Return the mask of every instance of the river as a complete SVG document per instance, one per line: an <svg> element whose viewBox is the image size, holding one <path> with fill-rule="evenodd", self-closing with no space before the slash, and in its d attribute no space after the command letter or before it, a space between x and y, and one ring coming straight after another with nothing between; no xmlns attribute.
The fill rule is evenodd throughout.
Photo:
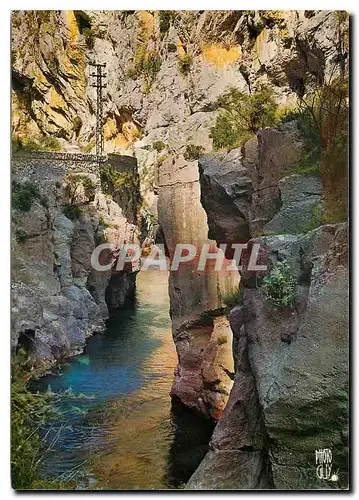
<svg viewBox="0 0 359 500"><path fill-rule="evenodd" d="M211 423L186 409L180 403L172 403L169 394L177 358L170 327L168 289L168 275L165 271L151 270L140 272L137 277L136 302L110 320L105 334L93 336L88 342L83 354L70 359L53 374L45 376L32 384L32 389L41 392L52 391L57 393L67 391L71 397L61 398L57 406L61 416L50 423L45 431L47 450L42 463L42 476L50 482L68 484L77 489L132 490L167 489L182 488L205 454L213 428Z"/></svg>

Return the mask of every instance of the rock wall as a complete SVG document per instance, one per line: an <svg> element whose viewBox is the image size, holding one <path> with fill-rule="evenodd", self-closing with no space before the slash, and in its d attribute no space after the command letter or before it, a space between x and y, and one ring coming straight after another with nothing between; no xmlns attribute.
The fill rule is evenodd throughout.
<svg viewBox="0 0 359 500"><path fill-rule="evenodd" d="M321 204L321 186L318 178L312 174L292 174L290 170L299 147L298 136L291 129L287 131L267 129L259 132L256 145L253 139L247 143L243 153L233 151L227 155L208 155L200 158L200 176L203 205L207 211L211 234L222 241L224 235L243 239L243 228L250 230L249 250L254 243L260 243L259 262L270 270L279 262L285 261L289 265L296 283L294 307L277 308L266 298L261 279L268 271L253 272L246 269L244 257L241 284L244 288L244 304L233 309L229 318L234 337L233 348L236 375L228 403L212 437L209 452L187 485L187 489L251 489L264 488L287 489L346 489L348 484L348 386L349 380L348 289L348 223L322 225L317 219L313 230L312 211L306 207ZM320 478L315 450L330 449L332 454L331 472ZM228 215L232 209L233 217L232 226Z"/></svg>
<svg viewBox="0 0 359 500"><path fill-rule="evenodd" d="M31 362L36 368L45 369L64 357L79 353L84 347L86 339L94 333L104 331L109 307L118 308L134 293L136 268L127 268L123 271L95 271L91 264L91 254L99 243L108 242L114 245L112 254L107 255L108 262L117 255L124 243L139 243L140 234L138 226L128 221L118 203L101 190L98 164L96 173L89 173L86 164L64 165L62 161L29 158L29 164L23 157L21 165L15 161L13 172L13 186L30 186L38 191L28 211L13 206L12 219L12 347L23 346L29 349ZM90 179L95 189L90 198L80 191L75 201L80 213L77 217L73 217L66 210L70 203L67 187L67 171L73 172L77 168L76 174ZM132 214L135 221L138 214Z"/></svg>
<svg viewBox="0 0 359 500"><path fill-rule="evenodd" d="M218 250L215 243L207 238L208 229L206 216L200 201L200 191L197 162L187 162L171 158L163 163L158 175L158 215L165 239L168 254L171 260L178 242L196 246L198 255L193 261L180 265L178 271L171 271L169 281L170 309L174 342L175 342L179 360L171 393L189 407L194 408L214 418L218 418L225 406L232 385L233 363L231 348L231 334L228 322L223 315L222 295L234 289L239 283L237 272L216 272L213 265L207 266L204 271L198 271L197 266L203 243L211 244L213 252Z"/></svg>
<svg viewBox="0 0 359 500"><path fill-rule="evenodd" d="M63 149L94 151L96 93L91 84L89 61L106 62L107 87L104 93L104 121L105 151L133 155L138 161L144 219L154 235L159 221L169 256L177 242L192 243L199 246L204 242L236 242L264 234L280 233L284 225L292 235L314 225L310 219L314 210L321 211L321 189L317 177L297 177L293 165L303 152L303 145L295 123L289 123L281 128L260 130L245 146L245 155L240 149L215 154L198 168L198 157L213 150L211 129L218 115L218 99L230 86L247 94L270 85L279 110L282 114L296 106L299 96L312 89L314 81L324 82L329 80L338 61L344 65L348 54L343 42L343 31L348 28L335 11L87 11L15 12L12 19L13 130L16 137L24 139L38 134L56 136ZM172 393L187 405L218 418L226 403L231 385L232 358L228 342L218 345L217 323L225 329L227 340L231 335L223 315L222 293L233 288L239 278L210 272L199 274L188 265L171 274L169 288L174 337L179 357ZM108 278L90 277L91 291L102 311L106 311L102 295ZM256 470L266 469L268 460L262 454ZM112 279L114 285L121 277Z"/></svg>

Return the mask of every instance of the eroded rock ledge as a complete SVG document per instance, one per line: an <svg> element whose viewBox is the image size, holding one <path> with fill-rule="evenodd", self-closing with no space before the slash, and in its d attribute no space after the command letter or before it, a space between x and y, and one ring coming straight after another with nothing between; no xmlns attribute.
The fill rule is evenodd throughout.
<svg viewBox="0 0 359 500"><path fill-rule="evenodd" d="M247 245L261 244L260 263L267 264L269 269L281 260L288 263L296 280L296 299L294 308L278 309L267 300L260 285L260 274L242 270L241 280L244 291L244 304L232 310L229 317L233 335L233 351L236 375L228 403L214 432L208 453L187 485L186 489L254 489L259 488L292 489L319 489L346 488L348 480L348 279L348 223L320 225L309 231L301 229L310 219L310 211L304 209L311 203L321 203L320 181L312 175L298 175L290 172L288 156L272 154L285 140L294 152L298 142L292 130L265 130L260 132L256 145L247 142L244 155L233 151L227 155L210 155L200 158L200 178L202 189L202 202L208 214L211 235L221 241L224 235L243 239L242 229L247 221L251 237ZM315 450L331 448L333 456L332 474L339 470L339 481L324 480L317 476ZM268 227L276 229L276 234L263 235ZM233 225L227 215L233 207ZM261 160L271 157L269 173L268 162Z"/></svg>

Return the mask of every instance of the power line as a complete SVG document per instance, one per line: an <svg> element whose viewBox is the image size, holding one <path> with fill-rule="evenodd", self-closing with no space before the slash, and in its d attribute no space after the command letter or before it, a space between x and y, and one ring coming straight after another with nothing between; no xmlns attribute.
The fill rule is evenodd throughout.
<svg viewBox="0 0 359 500"><path fill-rule="evenodd" d="M97 88L97 97L96 120L96 155L101 156L104 154L104 144L103 121L103 100L102 89L106 88L107 84L103 82L107 75L101 71L106 67L106 63L97 63L91 62L90 65L96 68L96 72L89 75L95 80L89 86Z"/></svg>

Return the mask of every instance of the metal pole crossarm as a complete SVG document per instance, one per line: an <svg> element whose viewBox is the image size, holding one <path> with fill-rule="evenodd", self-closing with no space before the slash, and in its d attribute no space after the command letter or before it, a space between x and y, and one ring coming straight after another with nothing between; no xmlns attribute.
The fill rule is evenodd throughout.
<svg viewBox="0 0 359 500"><path fill-rule="evenodd" d="M97 89L97 98L96 121L96 156L102 156L104 152L104 145L103 122L103 101L102 90L108 86L103 82L107 75L102 73L102 69L106 66L106 63L97 63L91 62L90 65L96 67L96 73L91 73L90 76L95 78L95 82L91 83L90 86Z"/></svg>

